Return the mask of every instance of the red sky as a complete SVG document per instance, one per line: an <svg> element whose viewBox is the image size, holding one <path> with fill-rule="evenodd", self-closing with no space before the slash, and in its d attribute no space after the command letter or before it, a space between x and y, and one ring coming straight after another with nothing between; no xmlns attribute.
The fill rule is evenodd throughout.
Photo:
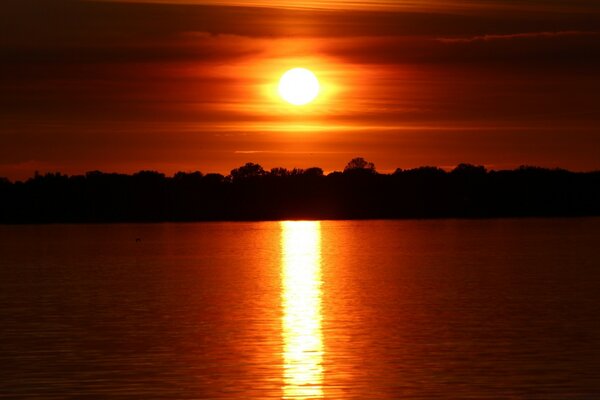
<svg viewBox="0 0 600 400"><path fill-rule="evenodd" d="M130 172L148 168L170 173L180 170L224 173L250 160L268 168L321 166L327 171L341 169L349 159L360 155L374 162L380 171L428 165L450 167L464 161L493 168L511 168L523 164L584 170L600 169L600 6L588 1L363 1L354 2L303 0L279 9L277 1L163 1L109 2L66 0L6 0L0 13L4 22L0 27L0 175L19 180L32 175L34 170L74 174L92 170ZM278 78L287 69L299 66L315 71L324 90L313 104L301 108L285 105L274 93Z"/></svg>

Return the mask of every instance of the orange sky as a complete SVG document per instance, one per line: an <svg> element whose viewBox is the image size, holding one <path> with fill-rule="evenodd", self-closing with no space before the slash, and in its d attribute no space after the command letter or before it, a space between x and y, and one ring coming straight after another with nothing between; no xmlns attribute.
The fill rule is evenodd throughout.
<svg viewBox="0 0 600 400"><path fill-rule="evenodd" d="M491 168L510 168L524 164L584 170L600 169L600 7L581 1L404 2L374 1L346 2L308 1L293 3L295 9L274 8L274 1L164 1L159 4L55 0L9 0L2 11L9 22L0 27L0 175L16 179L31 176L34 170L80 173L90 170L129 172L153 168L170 174L181 169L223 173L250 160L268 168L321 166L327 171L341 169L349 159L360 155L374 162L380 171L427 165L450 167L462 162L483 164ZM312 69L320 79L323 91L314 103L300 108L287 105L275 95L277 80L286 69L298 66Z"/></svg>

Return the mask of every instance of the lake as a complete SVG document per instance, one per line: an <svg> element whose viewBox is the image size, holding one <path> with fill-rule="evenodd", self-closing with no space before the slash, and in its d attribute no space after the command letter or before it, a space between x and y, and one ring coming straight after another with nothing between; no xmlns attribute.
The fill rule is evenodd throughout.
<svg viewBox="0 0 600 400"><path fill-rule="evenodd" d="M557 219L358 221L0 226L0 398L30 398L257 399L278 398L302 399L495 398L583 399L600 398L600 218Z"/></svg>

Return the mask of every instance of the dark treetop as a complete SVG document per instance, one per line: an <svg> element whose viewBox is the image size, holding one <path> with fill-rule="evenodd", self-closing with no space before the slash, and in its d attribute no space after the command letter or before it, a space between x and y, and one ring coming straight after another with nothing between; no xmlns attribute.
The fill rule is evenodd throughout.
<svg viewBox="0 0 600 400"><path fill-rule="evenodd" d="M295 169L274 168L267 172L258 164L249 163L231 171L230 175L179 172L172 177L153 171L143 171L130 175L111 173L89 172L82 176L69 176L58 173L38 175L24 182L13 182L0 177L0 223L11 223L166 221L309 219L405 218L563 216L600 215L600 172L576 173L564 170L527 167L503 171L487 171L484 167L461 164L450 172L434 167L423 167L386 174L377 173L374 165L361 158L351 160L343 172L334 172L324 176L321 168Z"/></svg>

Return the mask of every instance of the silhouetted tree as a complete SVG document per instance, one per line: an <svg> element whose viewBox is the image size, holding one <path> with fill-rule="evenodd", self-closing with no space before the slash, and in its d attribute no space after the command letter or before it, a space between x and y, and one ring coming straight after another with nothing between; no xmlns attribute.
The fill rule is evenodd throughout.
<svg viewBox="0 0 600 400"><path fill-rule="evenodd" d="M446 175L446 171L440 168L431 166L424 166L408 170L397 170L393 173L396 175L401 174L405 174L421 176L441 176Z"/></svg>
<svg viewBox="0 0 600 400"><path fill-rule="evenodd" d="M433 218L446 217L563 216L600 215L600 172L576 173L563 170L524 166L512 171L488 171L483 167L462 163L449 173L437 167L423 167L406 170L398 169L392 174L377 174L364 159L354 159L344 173L336 171L324 176L321 168L294 169L276 168L267 173L257 164L249 163L232 171L230 176L192 172L179 172L170 177L155 171L141 171L131 175L93 171L83 175L69 176L59 173L36 174L25 182L0 179L0 223L151 221L279 219Z"/></svg>
<svg viewBox="0 0 600 400"><path fill-rule="evenodd" d="M211 184L221 184L227 181L225 176L221 174L215 173L209 173L204 176L203 181L204 183Z"/></svg>
<svg viewBox="0 0 600 400"><path fill-rule="evenodd" d="M249 162L244 165L231 171L231 176L233 181L264 176L266 173L263 168L263 167L258 164Z"/></svg>
<svg viewBox="0 0 600 400"><path fill-rule="evenodd" d="M304 170L303 174L304 176L315 177L322 177L323 175L323 171L321 168L317 167L312 167L305 170Z"/></svg>
<svg viewBox="0 0 600 400"><path fill-rule="evenodd" d="M364 158L360 157L358 157L349 161L345 168L344 167L344 172L355 171L359 170L371 172L375 172L375 165L371 162L367 162Z"/></svg>
<svg viewBox="0 0 600 400"><path fill-rule="evenodd" d="M284 177L289 176L289 171L285 168L279 167L275 167L270 170L270 174L271 176L280 177Z"/></svg>
<svg viewBox="0 0 600 400"><path fill-rule="evenodd" d="M477 176L477 175L481 176L486 174L486 168L483 166L476 166L471 164L461 163L454 168L451 173L456 175L473 176Z"/></svg>
<svg viewBox="0 0 600 400"><path fill-rule="evenodd" d="M203 178L203 174L199 171L194 171L196 172L178 172L174 174L173 178L175 181L192 182L199 182Z"/></svg>

